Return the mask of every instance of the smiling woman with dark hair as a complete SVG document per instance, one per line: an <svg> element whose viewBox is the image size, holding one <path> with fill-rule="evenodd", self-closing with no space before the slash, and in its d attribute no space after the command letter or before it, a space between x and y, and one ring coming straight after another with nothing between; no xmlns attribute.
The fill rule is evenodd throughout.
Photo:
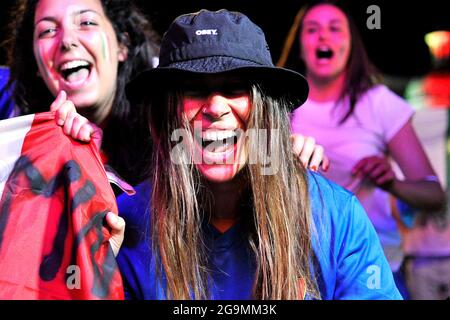
<svg viewBox="0 0 450 320"><path fill-rule="evenodd" d="M12 95L15 102L23 114L36 113L56 109L63 103L73 103L79 112L104 130L102 148L110 165L131 183L139 182L139 174L142 170L139 164L142 154L150 154L150 141L144 138L149 136L139 123L140 118L137 110L133 109L125 95L125 84L139 71L152 67L159 50L158 37L151 27L149 22L130 0L21 0L12 14L12 20L10 25L11 37L8 41L9 64L11 72L9 84L13 88Z"/></svg>

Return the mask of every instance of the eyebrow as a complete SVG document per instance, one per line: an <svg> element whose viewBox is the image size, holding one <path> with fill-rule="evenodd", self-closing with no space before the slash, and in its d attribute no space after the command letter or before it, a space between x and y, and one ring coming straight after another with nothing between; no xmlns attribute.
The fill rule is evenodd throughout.
<svg viewBox="0 0 450 320"><path fill-rule="evenodd" d="M72 15L74 16L83 14L87 12L91 12L99 16L102 16L98 12L92 9L84 9L73 13ZM34 24L35 26L41 22L43 21L47 21L56 22L56 18L52 16L47 16L40 19Z"/></svg>
<svg viewBox="0 0 450 320"><path fill-rule="evenodd" d="M307 24L314 25L319 25L320 23L318 21L314 20L306 20L304 23L304 25L309 25ZM330 24L334 24L338 23L336 24L344 23L344 21L340 19L332 19L333 20L329 21Z"/></svg>

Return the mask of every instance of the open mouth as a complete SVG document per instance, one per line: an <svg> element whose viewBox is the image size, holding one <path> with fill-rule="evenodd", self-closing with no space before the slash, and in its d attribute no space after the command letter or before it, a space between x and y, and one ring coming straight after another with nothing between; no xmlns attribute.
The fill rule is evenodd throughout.
<svg viewBox="0 0 450 320"><path fill-rule="evenodd" d="M326 47L319 47L316 51L316 57L319 59L330 59L333 57L334 53L330 48Z"/></svg>
<svg viewBox="0 0 450 320"><path fill-rule="evenodd" d="M85 81L89 76L92 66L88 61L82 60L76 60L64 63L63 63L59 69L60 73L67 83L77 83Z"/></svg>
<svg viewBox="0 0 450 320"><path fill-rule="evenodd" d="M200 146L206 151L213 153L223 153L228 151L235 147L242 133L241 130L206 130L208 131L203 131L199 134L195 134L194 136L197 143Z"/></svg>

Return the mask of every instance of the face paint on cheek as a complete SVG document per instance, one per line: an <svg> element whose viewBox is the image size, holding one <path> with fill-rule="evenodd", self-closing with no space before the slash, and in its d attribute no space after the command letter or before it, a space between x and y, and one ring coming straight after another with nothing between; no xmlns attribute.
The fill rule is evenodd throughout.
<svg viewBox="0 0 450 320"><path fill-rule="evenodd" d="M336 54L336 60L339 64L344 66L347 65L349 58L348 50L346 46L342 46L338 48Z"/></svg>
<svg viewBox="0 0 450 320"><path fill-rule="evenodd" d="M102 51L103 60L104 58L107 61L109 61L109 52L108 39L105 33L101 33Z"/></svg>
<svg viewBox="0 0 450 320"><path fill-rule="evenodd" d="M35 48L35 58L38 65L38 70L41 74L41 71L45 71L43 72L45 73L40 75L44 78L44 80L49 78L49 69L52 68L53 64L50 59L49 65L47 68L46 65L44 63L44 57L43 59L44 54L42 52L42 48L40 47L38 47L37 51Z"/></svg>
<svg viewBox="0 0 450 320"><path fill-rule="evenodd" d="M342 55L344 55L347 49L347 47L343 46L339 49L339 54Z"/></svg>

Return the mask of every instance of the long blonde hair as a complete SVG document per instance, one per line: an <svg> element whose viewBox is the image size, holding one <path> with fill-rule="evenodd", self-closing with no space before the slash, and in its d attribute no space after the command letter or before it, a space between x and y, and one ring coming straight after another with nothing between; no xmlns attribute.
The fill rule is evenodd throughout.
<svg viewBox="0 0 450 320"><path fill-rule="evenodd" d="M310 271L312 254L311 243L313 221L311 217L306 172L291 151L288 105L282 100L265 96L257 86L251 86L252 109L247 129L266 129L269 134L268 144L275 145L279 163L277 172L270 175L264 174L261 164L247 164L243 171L252 200L253 207L247 238L255 257L256 265L252 295L253 299L301 299L307 294L319 298L316 281ZM153 250L157 266L161 265L160 279L165 279L166 289L166 297L170 299L209 299L208 284L210 280L208 261L201 226L209 205L202 179L194 164L188 161L181 161L177 164L170 160L173 144L170 139L172 131L185 125L177 114L181 97L180 93L170 92L164 96L152 100L152 110L166 110L151 112L150 120L155 146L152 167L153 173L152 216L151 223ZM249 152L259 152L260 146L248 139ZM188 156L180 154L180 158Z"/></svg>

